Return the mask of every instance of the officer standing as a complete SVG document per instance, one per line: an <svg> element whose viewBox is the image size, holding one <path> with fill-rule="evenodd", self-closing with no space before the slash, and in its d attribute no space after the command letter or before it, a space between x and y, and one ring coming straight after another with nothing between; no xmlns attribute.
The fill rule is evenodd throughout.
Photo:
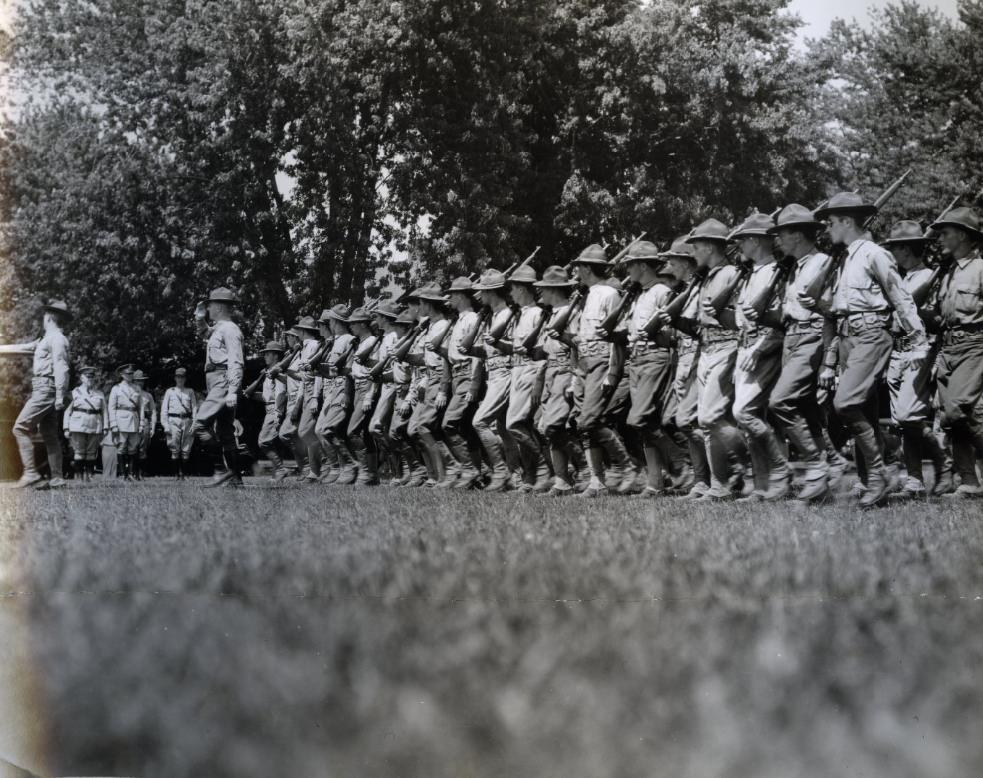
<svg viewBox="0 0 983 778"><path fill-rule="evenodd" d="M93 386L96 368L87 366L80 369L80 385L72 390L72 398L65 410L64 419L64 433L71 440L77 477L83 481L92 480L100 450L100 441L109 427L106 398L103 392Z"/></svg>
<svg viewBox="0 0 983 778"><path fill-rule="evenodd" d="M238 468L238 452L234 432L235 410L242 381L244 360L242 331L231 319L236 297L228 288L217 288L210 293L207 303L200 303L195 313L197 325L206 338L205 374L207 395L199 407L193 426L193 433L207 453L212 455L216 472L208 488L226 485L238 486L242 483ZM206 311L214 324L209 326L206 319Z"/></svg>
<svg viewBox="0 0 983 778"><path fill-rule="evenodd" d="M15 421L13 429L24 471L17 487L59 488L65 486L63 475L63 457L59 435L58 415L64 407L69 385L69 341L62 331L71 318L66 304L62 301L55 301L44 307L43 321L44 335L38 341L0 346L0 355L33 355L32 394ZM45 485L40 485L43 479L36 467L32 434L36 428L44 439L52 479Z"/></svg>
<svg viewBox="0 0 983 778"><path fill-rule="evenodd" d="M187 371L184 367L177 367L174 375L175 385L166 390L161 403L161 422L165 432L177 480L183 480L190 455L193 438L191 430L198 403L197 394L186 385Z"/></svg>
<svg viewBox="0 0 983 778"><path fill-rule="evenodd" d="M136 479L139 480L148 475L146 464L148 459L150 444L157 425L157 412L156 403L152 394L145 389L147 376L139 369L134 372L133 382L141 390L141 411L142 415L141 430L141 438L137 456L138 462L135 474Z"/></svg>
<svg viewBox="0 0 983 778"><path fill-rule="evenodd" d="M120 366L117 371L121 380L111 389L108 401L108 415L110 428L116 442L118 467L119 473L125 481L133 480L132 472L142 439L142 391L133 383L134 369L132 363Z"/></svg>
<svg viewBox="0 0 983 778"><path fill-rule="evenodd" d="M978 214L972 208L954 208L930 227L940 232L943 245L953 258L953 264L943 279L937 297L936 307L943 327L942 346L938 377L943 416L942 424L951 434L954 464L962 482L951 496L958 499L983 497L977 469L977 461L983 457L983 253L983 232Z"/></svg>

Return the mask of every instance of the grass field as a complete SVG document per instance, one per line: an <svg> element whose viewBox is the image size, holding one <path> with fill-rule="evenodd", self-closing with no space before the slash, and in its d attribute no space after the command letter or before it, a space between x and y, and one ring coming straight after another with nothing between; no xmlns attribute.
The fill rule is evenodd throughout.
<svg viewBox="0 0 983 778"><path fill-rule="evenodd" d="M846 504L822 508L707 506L610 498L592 501L421 490L259 487L217 492L160 481L127 488L96 486L54 493L2 493L6 593L23 605L45 694L56 773L192 776L974 776L983 766L983 504L932 502L860 514Z"/></svg>

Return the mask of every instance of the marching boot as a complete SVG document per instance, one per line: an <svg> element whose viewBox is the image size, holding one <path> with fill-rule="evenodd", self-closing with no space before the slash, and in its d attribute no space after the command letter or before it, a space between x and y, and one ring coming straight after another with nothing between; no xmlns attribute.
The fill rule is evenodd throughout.
<svg viewBox="0 0 983 778"><path fill-rule="evenodd" d="M346 441L338 439L333 439L331 443L334 443L340 468L339 475L337 481L338 485L351 485L355 483L359 475L359 471L358 467Z"/></svg>
<svg viewBox="0 0 983 778"><path fill-rule="evenodd" d="M577 495L582 498L595 498L602 495L607 494L608 490L602 479L603 467L603 449L599 446L590 446L587 450L587 459L591 475L590 480L586 488Z"/></svg>
<svg viewBox="0 0 983 778"><path fill-rule="evenodd" d="M363 440L359 440L357 444L353 438L353 447L355 450L359 465L356 485L361 486L374 486L379 484L378 471L378 464L374 447L368 444Z"/></svg>

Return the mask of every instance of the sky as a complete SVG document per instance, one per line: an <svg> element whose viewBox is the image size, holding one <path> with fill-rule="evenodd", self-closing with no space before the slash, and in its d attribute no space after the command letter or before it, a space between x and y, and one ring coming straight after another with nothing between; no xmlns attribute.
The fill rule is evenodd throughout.
<svg viewBox="0 0 983 778"><path fill-rule="evenodd" d="M832 20L836 18L855 19L865 25L869 22L868 15L870 10L887 6L890 0L791 0L790 9L799 15L805 24L799 34L805 38L818 38L826 33ZM934 7L954 18L956 13L957 0L920 0L918 5Z"/></svg>

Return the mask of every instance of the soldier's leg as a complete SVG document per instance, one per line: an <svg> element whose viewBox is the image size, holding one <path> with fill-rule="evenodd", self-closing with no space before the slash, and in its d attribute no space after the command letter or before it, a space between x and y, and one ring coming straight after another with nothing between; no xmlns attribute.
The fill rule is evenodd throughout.
<svg viewBox="0 0 983 778"><path fill-rule="evenodd" d="M40 481L41 477L37 470L32 434L41 424L44 419L50 417L54 422L54 387L52 383L34 378L31 395L19 414L13 426L13 434L16 440L24 472L21 484L28 485ZM61 468L59 459L59 473ZM57 429L54 436L57 438ZM47 437L45 441L47 447Z"/></svg>
<svg viewBox="0 0 983 778"><path fill-rule="evenodd" d="M303 401L300 419L297 428L297 433L312 480L320 477L324 452L317 431L319 421L318 404L318 397L310 396Z"/></svg>
<svg viewBox="0 0 983 778"><path fill-rule="evenodd" d="M473 419L473 426L481 442L492 472L492 479L485 489L496 491L505 488L508 477L508 469L505 462L504 444L498 433L498 421L507 406L510 380L507 368L495 368L489 370L484 397L475 412Z"/></svg>
<svg viewBox="0 0 983 778"><path fill-rule="evenodd" d="M738 426L745 435L754 470L755 496L761 498L778 499L787 495L789 474L787 460L776 435L767 420L768 398L781 370L781 356L777 342L760 351L753 370L735 369L735 391L733 414ZM742 348L738 353L738 365L746 352Z"/></svg>
<svg viewBox="0 0 983 778"><path fill-rule="evenodd" d="M76 478L81 481L85 480L88 449L87 434L83 432L70 432L69 437L73 454L73 465Z"/></svg>
<svg viewBox="0 0 983 778"><path fill-rule="evenodd" d="M737 497L742 469L741 465L746 455L746 447L731 414L734 395L733 377L737 351L737 345L725 342L704 347L701 351L698 372L701 390L698 405L698 420L707 442L707 453L711 476L711 488L707 494L711 499Z"/></svg>
<svg viewBox="0 0 983 778"><path fill-rule="evenodd" d="M442 425L443 436L460 469L460 476L456 485L460 488L469 488L477 483L480 477L480 471L475 467L468 441L464 434L472 416L473 404L469 399L472 384L469 372L459 367L453 378L450 398L443 414Z"/></svg>

